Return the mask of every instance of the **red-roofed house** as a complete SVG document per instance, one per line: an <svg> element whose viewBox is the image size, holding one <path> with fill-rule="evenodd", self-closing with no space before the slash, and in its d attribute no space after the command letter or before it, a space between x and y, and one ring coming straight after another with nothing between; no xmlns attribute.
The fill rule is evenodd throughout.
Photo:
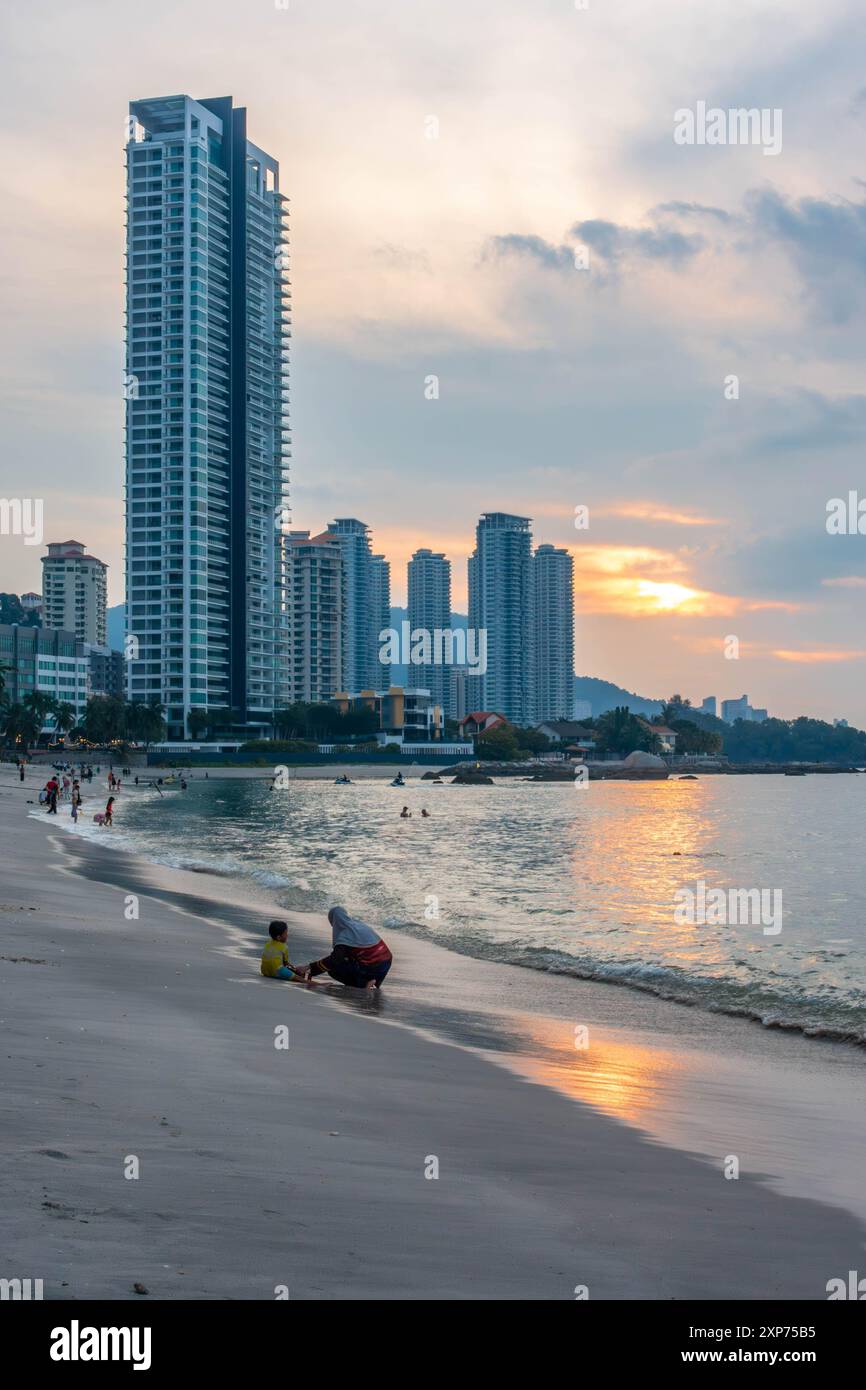
<svg viewBox="0 0 866 1390"><path fill-rule="evenodd" d="M495 712L483 711L475 711L466 715L459 723L462 737L471 738L479 736L501 726L507 725L508 721L501 715Z"/></svg>
<svg viewBox="0 0 866 1390"><path fill-rule="evenodd" d="M639 722L648 730L659 737L661 752L671 754L675 753L677 736L676 732L664 725L651 723L638 716Z"/></svg>

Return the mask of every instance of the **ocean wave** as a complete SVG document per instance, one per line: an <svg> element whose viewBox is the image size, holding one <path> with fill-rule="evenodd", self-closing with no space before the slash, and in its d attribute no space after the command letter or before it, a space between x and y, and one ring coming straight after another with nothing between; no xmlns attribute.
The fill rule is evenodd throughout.
<svg viewBox="0 0 866 1390"><path fill-rule="evenodd" d="M766 1028L800 1032L804 1036L866 1046L866 999L828 1000L826 996L798 990L792 980L786 989L739 981L729 976L704 976L660 963L573 956L560 950L525 945L515 942L491 942L475 934L442 936L423 924L391 918L384 924L388 930L400 930L465 955L573 978L635 989L668 1001L759 1023Z"/></svg>

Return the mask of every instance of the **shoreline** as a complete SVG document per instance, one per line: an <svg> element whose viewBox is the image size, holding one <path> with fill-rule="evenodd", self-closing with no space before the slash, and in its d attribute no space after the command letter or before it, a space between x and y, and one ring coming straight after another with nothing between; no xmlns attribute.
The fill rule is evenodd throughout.
<svg viewBox="0 0 866 1390"><path fill-rule="evenodd" d="M659 964L645 970L640 965L600 960L587 963L549 951L537 958L517 947L509 949L499 945L489 954L476 943L473 948L454 940L435 944L427 926L408 917L384 919L386 929L446 951L449 955L494 966L503 965L539 974L544 978L557 977L606 989L610 987L657 999L677 1009L685 1008L742 1021L745 1026L804 1038L816 1043L840 1045L862 1051L866 1044L862 1009L850 1017L816 1018L803 1011L803 1001L781 999L760 985L750 992L741 990L736 982L709 975L684 976ZM171 852L167 842L164 849L144 851L135 843L117 845L125 832L118 826L108 838L85 823L74 827L62 816L56 826L78 839L138 855L165 869L218 878L223 896L228 882L254 893L264 888L271 896L273 913L295 912L305 917L305 911L278 898L290 888L290 881L269 870L257 871L237 862L223 869L210 861ZM127 793L149 790L127 786ZM42 818L38 808L33 806L34 816ZM422 783L411 790L425 790Z"/></svg>
<svg viewBox="0 0 866 1390"><path fill-rule="evenodd" d="M1 1141L10 1198L3 1244L7 1261L44 1279L47 1298L129 1298L138 1279L158 1298L272 1298L276 1282L302 1298L572 1298L579 1283L598 1298L824 1298L826 1281L863 1261L864 1226L840 1206L779 1194L743 1154L743 1175L734 1183L714 1164L644 1136L646 1118L568 1095L567 1078L530 1074L546 1065L543 1046L488 1057L513 967L459 960L445 997L428 964L440 947L395 936L396 969L381 1002L330 985L316 991L262 981L249 931L259 945L267 896L232 902L221 879L161 868L78 837L56 836L2 786L0 824L13 869L3 893L3 976L6 1094L13 1101ZM616 1025L600 1019L601 1042L582 1057L602 1088L617 1046ZM287 912L291 940L322 943L321 922ZM442 1034L442 1010L464 1015L477 1034L458 1044ZM123 1162L132 1154L141 1158L141 1181L124 1181ZM274 1049L273 1028L285 1023L293 1041L287 1053ZM122 906L131 891L140 899L140 919L126 922ZM431 1155L441 1164L438 1181L423 1176ZM572 988L564 1007L597 994ZM637 1111L641 1058L632 1066ZM123 896L104 877L125 880Z"/></svg>

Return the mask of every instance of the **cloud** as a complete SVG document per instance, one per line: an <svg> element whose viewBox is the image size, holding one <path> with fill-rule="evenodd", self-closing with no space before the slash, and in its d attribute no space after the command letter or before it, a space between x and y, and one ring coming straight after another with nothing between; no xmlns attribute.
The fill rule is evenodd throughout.
<svg viewBox="0 0 866 1390"><path fill-rule="evenodd" d="M662 262L678 268L698 254L706 244L702 235L685 233L673 227L656 225L635 228L600 219L591 219L574 223L567 234L575 239L576 244L553 243L540 236L509 233L490 237L482 250L482 261L511 256L528 258L545 269L556 271L574 271L576 267L576 254L582 246L588 247L610 270L624 262L639 260Z"/></svg>
<svg viewBox="0 0 866 1390"><path fill-rule="evenodd" d="M866 575L849 575L833 578L825 578L821 580L821 584L826 587L833 587L851 589L855 589L866 588Z"/></svg>
<svg viewBox="0 0 866 1390"><path fill-rule="evenodd" d="M679 551L613 544L579 544L572 547L578 607L581 613L607 614L636 618L672 613L678 617L728 617L738 613L772 609L792 611L795 606L776 601L763 601L716 592L700 587L692 574L694 557Z"/></svg>
<svg viewBox="0 0 866 1390"><path fill-rule="evenodd" d="M815 664L844 662L860 660L866 657L866 650L836 650L830 649L810 650L775 649L772 654L777 658L784 661L803 664Z"/></svg>
<svg viewBox="0 0 866 1390"><path fill-rule="evenodd" d="M716 219L723 223L731 223L733 214L723 209L694 202L680 201L673 201L660 204L651 210L651 215L662 214L672 214L683 217L708 217Z"/></svg>
<svg viewBox="0 0 866 1390"><path fill-rule="evenodd" d="M664 504L657 504L647 501L637 501L595 510L597 515L633 519L691 527L719 526L725 524L724 519L699 515L670 507Z"/></svg>
<svg viewBox="0 0 866 1390"><path fill-rule="evenodd" d="M482 250L482 261L510 256L522 256L531 259L544 268L554 270L575 269L575 248L563 245L556 246L535 235L524 235L512 233L490 237Z"/></svg>
<svg viewBox="0 0 866 1390"><path fill-rule="evenodd" d="M801 277L803 292L823 316L836 323L844 323L858 313L866 278L866 201L809 197L790 199L773 187L749 192L744 202L750 230L757 237L767 239L785 249Z"/></svg>
<svg viewBox="0 0 866 1390"><path fill-rule="evenodd" d="M655 225L641 228L633 228L598 219L574 223L570 233L598 253L609 265L628 259L644 259L666 262L676 267L683 265L701 251L707 243L701 235L684 233L674 228Z"/></svg>

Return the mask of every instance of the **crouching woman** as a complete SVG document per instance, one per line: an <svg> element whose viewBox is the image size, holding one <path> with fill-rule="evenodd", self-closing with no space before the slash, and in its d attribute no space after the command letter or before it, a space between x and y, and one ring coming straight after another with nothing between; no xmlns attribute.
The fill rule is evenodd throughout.
<svg viewBox="0 0 866 1390"><path fill-rule="evenodd" d="M392 964L392 954L387 945L373 928L358 919L351 918L344 907L336 906L327 913L332 932L332 949L329 955L307 966L310 978L326 972L332 978L347 986L358 988L380 988Z"/></svg>

